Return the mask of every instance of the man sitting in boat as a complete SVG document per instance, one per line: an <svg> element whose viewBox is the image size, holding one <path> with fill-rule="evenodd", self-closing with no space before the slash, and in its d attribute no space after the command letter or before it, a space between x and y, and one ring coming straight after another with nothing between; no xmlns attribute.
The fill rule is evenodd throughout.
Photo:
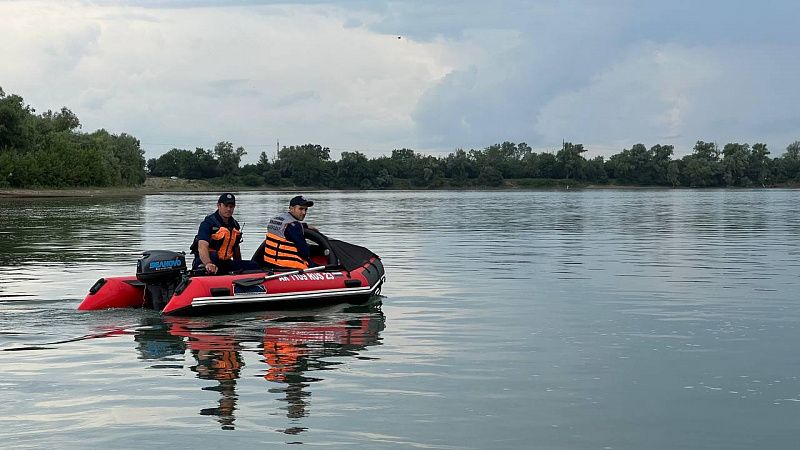
<svg viewBox="0 0 800 450"><path fill-rule="evenodd" d="M303 233L306 228L317 229L303 222L310 207L315 203L306 199L301 195L290 199L289 210L271 219L268 224L264 248L264 261L268 266L272 266L299 269L305 269L318 265L310 260L310 250Z"/></svg>
<svg viewBox="0 0 800 450"><path fill-rule="evenodd" d="M239 243L243 240L240 224L232 217L236 205L235 196L230 193L224 193L219 197L216 211L205 218L199 227L198 232L190 249L195 256L193 263L193 270L204 269L207 274L227 274L232 272L260 268L251 261L242 261Z"/></svg>

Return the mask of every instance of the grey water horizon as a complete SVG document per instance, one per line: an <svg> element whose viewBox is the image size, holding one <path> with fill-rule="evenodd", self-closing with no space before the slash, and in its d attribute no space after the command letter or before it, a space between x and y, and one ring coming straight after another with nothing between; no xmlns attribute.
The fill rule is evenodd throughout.
<svg viewBox="0 0 800 450"><path fill-rule="evenodd" d="M0 382L0 443L9 448L143 448L164 444L208 448L231 442L246 448L267 445L386 448L708 449L795 448L800 434L800 304L800 198L794 189L650 190L603 190L302 192L315 203L306 219L329 236L368 247L383 258L387 279L380 297L369 304L172 319L150 310L76 311L77 305L98 277L133 274L137 257L146 249L187 250L201 219L213 209L219 193L188 192L120 198L0 199L0 362L3 376ZM238 191L236 217L244 226L243 256L249 257L260 244L267 219L284 209L294 192Z"/></svg>

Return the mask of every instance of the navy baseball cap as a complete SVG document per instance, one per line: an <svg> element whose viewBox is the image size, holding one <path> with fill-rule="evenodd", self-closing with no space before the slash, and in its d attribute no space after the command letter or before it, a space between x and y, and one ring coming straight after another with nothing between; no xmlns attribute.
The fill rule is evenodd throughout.
<svg viewBox="0 0 800 450"><path fill-rule="evenodd" d="M231 204L234 205L236 204L235 196L233 194L229 193L223 193L219 198L218 203L229 205Z"/></svg>
<svg viewBox="0 0 800 450"><path fill-rule="evenodd" d="M301 195L302 196L296 196L291 199L289 205L290 207L297 206L301 206L310 207L314 205L314 202L306 199Z"/></svg>

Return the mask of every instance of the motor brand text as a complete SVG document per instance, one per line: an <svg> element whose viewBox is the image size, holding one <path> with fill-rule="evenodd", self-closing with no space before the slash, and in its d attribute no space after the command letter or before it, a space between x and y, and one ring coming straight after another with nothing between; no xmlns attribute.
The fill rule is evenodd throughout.
<svg viewBox="0 0 800 450"><path fill-rule="evenodd" d="M182 266L182 259L177 259L175 260L155 261L151 261L148 267L149 269L158 271L159 270L170 269Z"/></svg>

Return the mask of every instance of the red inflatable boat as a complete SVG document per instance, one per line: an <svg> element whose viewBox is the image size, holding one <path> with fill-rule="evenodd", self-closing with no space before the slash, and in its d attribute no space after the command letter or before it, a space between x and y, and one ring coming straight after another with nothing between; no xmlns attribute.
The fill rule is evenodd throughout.
<svg viewBox="0 0 800 450"><path fill-rule="evenodd" d="M322 265L303 270L288 270L272 269L222 276L194 275L186 269L184 253L159 250L145 252L138 262L136 276L101 278L91 287L89 293L79 306L78 310L94 310L114 308L132 308L147 307L160 310L167 315L190 315L231 312L244 309L261 310L284 308L301 308L327 303L364 303L379 292L385 279L383 266L379 257L366 248L332 239L312 230L306 230L312 253L312 260ZM261 246L253 256L253 260L258 260L264 250Z"/></svg>

